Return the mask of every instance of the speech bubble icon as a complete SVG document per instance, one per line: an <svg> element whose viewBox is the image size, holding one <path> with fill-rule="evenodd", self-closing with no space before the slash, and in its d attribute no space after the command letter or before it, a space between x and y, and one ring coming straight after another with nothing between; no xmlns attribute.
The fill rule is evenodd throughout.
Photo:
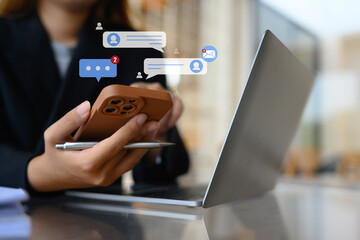
<svg viewBox="0 0 360 240"><path fill-rule="evenodd" d="M166 45L166 32L139 31L135 31L127 32L119 31L113 32L107 31L103 33L103 46L106 48L153 48L164 53L163 49Z"/></svg>
<svg viewBox="0 0 360 240"><path fill-rule="evenodd" d="M164 74L169 75L201 75L206 74L207 70L207 63L200 58L146 58L144 61L144 72L148 75L146 79L148 79L155 76Z"/></svg>
<svg viewBox="0 0 360 240"><path fill-rule="evenodd" d="M80 59L79 62L79 76L83 78L90 78L95 77L99 83L101 78L106 77L116 77L117 75L117 64L113 64L110 59Z"/></svg>

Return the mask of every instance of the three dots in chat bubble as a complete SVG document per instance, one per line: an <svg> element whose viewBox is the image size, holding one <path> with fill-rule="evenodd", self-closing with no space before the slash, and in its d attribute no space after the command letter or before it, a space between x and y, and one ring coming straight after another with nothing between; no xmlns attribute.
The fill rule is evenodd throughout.
<svg viewBox="0 0 360 240"><path fill-rule="evenodd" d="M119 58L117 56L114 56L110 59L80 59L79 62L79 76L83 78L96 78L98 82L99 82L101 78L106 77L112 78L117 76L117 63L119 62Z"/></svg>
<svg viewBox="0 0 360 240"><path fill-rule="evenodd" d="M197 75L206 74L207 70L207 62L213 62L217 57L217 50L212 46L208 45L203 48L201 54L201 58L148 58L144 60L144 72L148 75L146 79L162 74L171 75ZM106 48L153 48L159 51L163 52L163 49L166 45L166 36L165 32L135 31L126 32L122 31L107 31L103 33L103 46ZM116 77L117 71L116 64L116 58L111 59L112 67L109 63L109 59L84 59L80 60L79 69L79 73L80 77L95 77L99 82L102 77Z"/></svg>

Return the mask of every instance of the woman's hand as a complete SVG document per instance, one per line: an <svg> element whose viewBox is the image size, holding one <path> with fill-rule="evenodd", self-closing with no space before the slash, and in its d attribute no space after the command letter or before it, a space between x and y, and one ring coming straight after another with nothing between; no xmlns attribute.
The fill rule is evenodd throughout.
<svg viewBox="0 0 360 240"><path fill-rule="evenodd" d="M44 134L45 146L45 153L32 159L29 163L27 171L29 183L36 191L54 191L75 188L82 188L96 186L108 186L116 180L123 174L134 167L147 151L143 149L127 150L123 149L124 145L130 142L137 141L152 141L159 130L159 123L155 122L146 122L147 116L143 114L138 115L133 118L110 137L100 142L92 148L79 151L67 151L56 149L55 144L71 140L70 134L85 122L89 118L90 104L86 101L71 111L47 129Z"/></svg>
<svg viewBox="0 0 360 240"><path fill-rule="evenodd" d="M174 127L177 121L180 117L181 116L184 109L184 106L182 101L179 97L175 96L173 96L173 106L171 110L159 121L160 126L159 135L165 135L168 130L173 127ZM165 89L164 89L160 83L153 83L137 82L130 85L133 87L138 87L152 90L165 91L167 90Z"/></svg>

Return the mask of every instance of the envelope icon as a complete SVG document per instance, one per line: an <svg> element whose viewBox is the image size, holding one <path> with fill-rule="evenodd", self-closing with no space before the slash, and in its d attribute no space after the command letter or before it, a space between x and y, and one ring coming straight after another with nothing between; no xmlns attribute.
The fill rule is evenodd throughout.
<svg viewBox="0 0 360 240"><path fill-rule="evenodd" d="M216 54L215 50L206 50L205 54L204 52L203 54L203 58L216 58Z"/></svg>

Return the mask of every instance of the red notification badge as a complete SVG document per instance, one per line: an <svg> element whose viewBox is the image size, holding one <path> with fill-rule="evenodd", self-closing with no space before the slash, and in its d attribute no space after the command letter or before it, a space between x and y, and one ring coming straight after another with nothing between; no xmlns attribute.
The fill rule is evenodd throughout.
<svg viewBox="0 0 360 240"><path fill-rule="evenodd" d="M111 57L111 62L114 64L118 64L119 62L119 57L115 55Z"/></svg>

